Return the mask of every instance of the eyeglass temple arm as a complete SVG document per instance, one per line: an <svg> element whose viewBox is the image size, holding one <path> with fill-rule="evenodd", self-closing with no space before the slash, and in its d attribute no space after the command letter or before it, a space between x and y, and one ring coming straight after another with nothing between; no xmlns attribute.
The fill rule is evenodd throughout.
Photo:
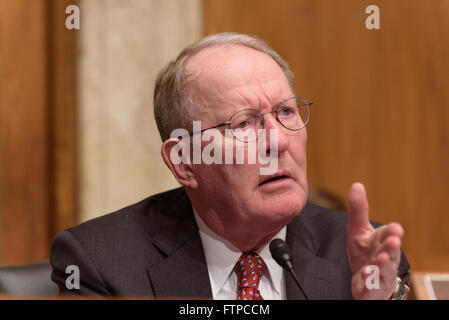
<svg viewBox="0 0 449 320"><path fill-rule="evenodd" d="M226 125L230 124L229 120L228 122L222 123L215 126L203 129L198 132L200 133L201 133L207 130L216 128ZM199 133L197 132L194 132L189 134L191 135L189 136L191 136L195 133Z"/></svg>

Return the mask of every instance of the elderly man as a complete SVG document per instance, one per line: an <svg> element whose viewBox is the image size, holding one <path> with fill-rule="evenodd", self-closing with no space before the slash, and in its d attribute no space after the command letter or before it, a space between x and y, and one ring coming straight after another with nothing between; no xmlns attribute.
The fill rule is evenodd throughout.
<svg viewBox="0 0 449 320"><path fill-rule="evenodd" d="M98 218L62 232L55 239L52 246L51 262L53 266L52 278L63 292L109 295L143 296L160 298L191 297L221 299L402 299L410 265L401 251L402 227L396 223L381 226L369 222L366 192L362 184L354 183L349 192L349 213L336 212L307 203L308 188L306 170L306 128L311 104L304 99L295 97L293 76L286 62L263 41L246 35L226 33L208 36L184 49L178 57L161 71L156 83L154 104L156 121L163 141L161 153L164 161L181 185L181 188L153 196L117 212ZM299 289L292 276L274 261L268 248L273 238L285 239L291 249L293 267L303 288ZM258 154L276 160L277 169L268 174L261 174L260 169L268 165L258 160L254 163L236 161L237 150L248 150L255 147ZM207 141L212 141L214 156L224 160L226 151L234 151L227 161L217 162L194 161L207 146ZM80 289L66 285L68 264L78 266L80 273ZM179 145L184 138L192 139L183 145L189 150L179 162ZM243 135L248 128L257 133L251 137ZM178 129L184 129L187 135L172 134ZM194 130L193 121L201 121L199 129ZM199 137L208 132L215 132L206 139Z"/></svg>

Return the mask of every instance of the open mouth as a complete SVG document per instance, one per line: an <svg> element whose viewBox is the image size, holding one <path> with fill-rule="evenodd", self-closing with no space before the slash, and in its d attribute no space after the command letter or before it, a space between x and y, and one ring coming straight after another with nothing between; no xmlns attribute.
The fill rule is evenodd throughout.
<svg viewBox="0 0 449 320"><path fill-rule="evenodd" d="M266 180L259 184L259 186L272 182L281 180L286 179L290 178L289 177L285 175L280 175L282 176L278 176L270 178Z"/></svg>

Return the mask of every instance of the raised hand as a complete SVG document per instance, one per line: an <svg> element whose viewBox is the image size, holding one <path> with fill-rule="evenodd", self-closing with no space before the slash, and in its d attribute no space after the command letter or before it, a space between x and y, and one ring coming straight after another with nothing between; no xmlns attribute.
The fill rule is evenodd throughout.
<svg viewBox="0 0 449 320"><path fill-rule="evenodd" d="M349 217L347 239L347 251L351 268L353 273L351 286L353 299L389 299L394 291L400 258L401 239L404 233L402 226L398 223L390 223L374 230L369 221L369 210L365 187L360 183L354 183L350 188L348 205L349 209ZM366 283L366 279L373 273L369 266L377 266L379 269L379 289L369 289Z"/></svg>

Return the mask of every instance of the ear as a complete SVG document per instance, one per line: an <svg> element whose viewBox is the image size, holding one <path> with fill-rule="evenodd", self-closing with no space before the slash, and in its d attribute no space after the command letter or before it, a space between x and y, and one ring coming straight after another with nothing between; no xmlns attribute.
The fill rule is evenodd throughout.
<svg viewBox="0 0 449 320"><path fill-rule="evenodd" d="M182 140L176 139L169 139L164 141L161 148L161 154L164 162L173 174L179 183L186 187L192 188L194 189L198 187L198 183L194 175L192 168L190 156L190 150L186 150L181 148ZM190 144L184 144L184 148L190 148ZM181 150L181 156L178 154Z"/></svg>

